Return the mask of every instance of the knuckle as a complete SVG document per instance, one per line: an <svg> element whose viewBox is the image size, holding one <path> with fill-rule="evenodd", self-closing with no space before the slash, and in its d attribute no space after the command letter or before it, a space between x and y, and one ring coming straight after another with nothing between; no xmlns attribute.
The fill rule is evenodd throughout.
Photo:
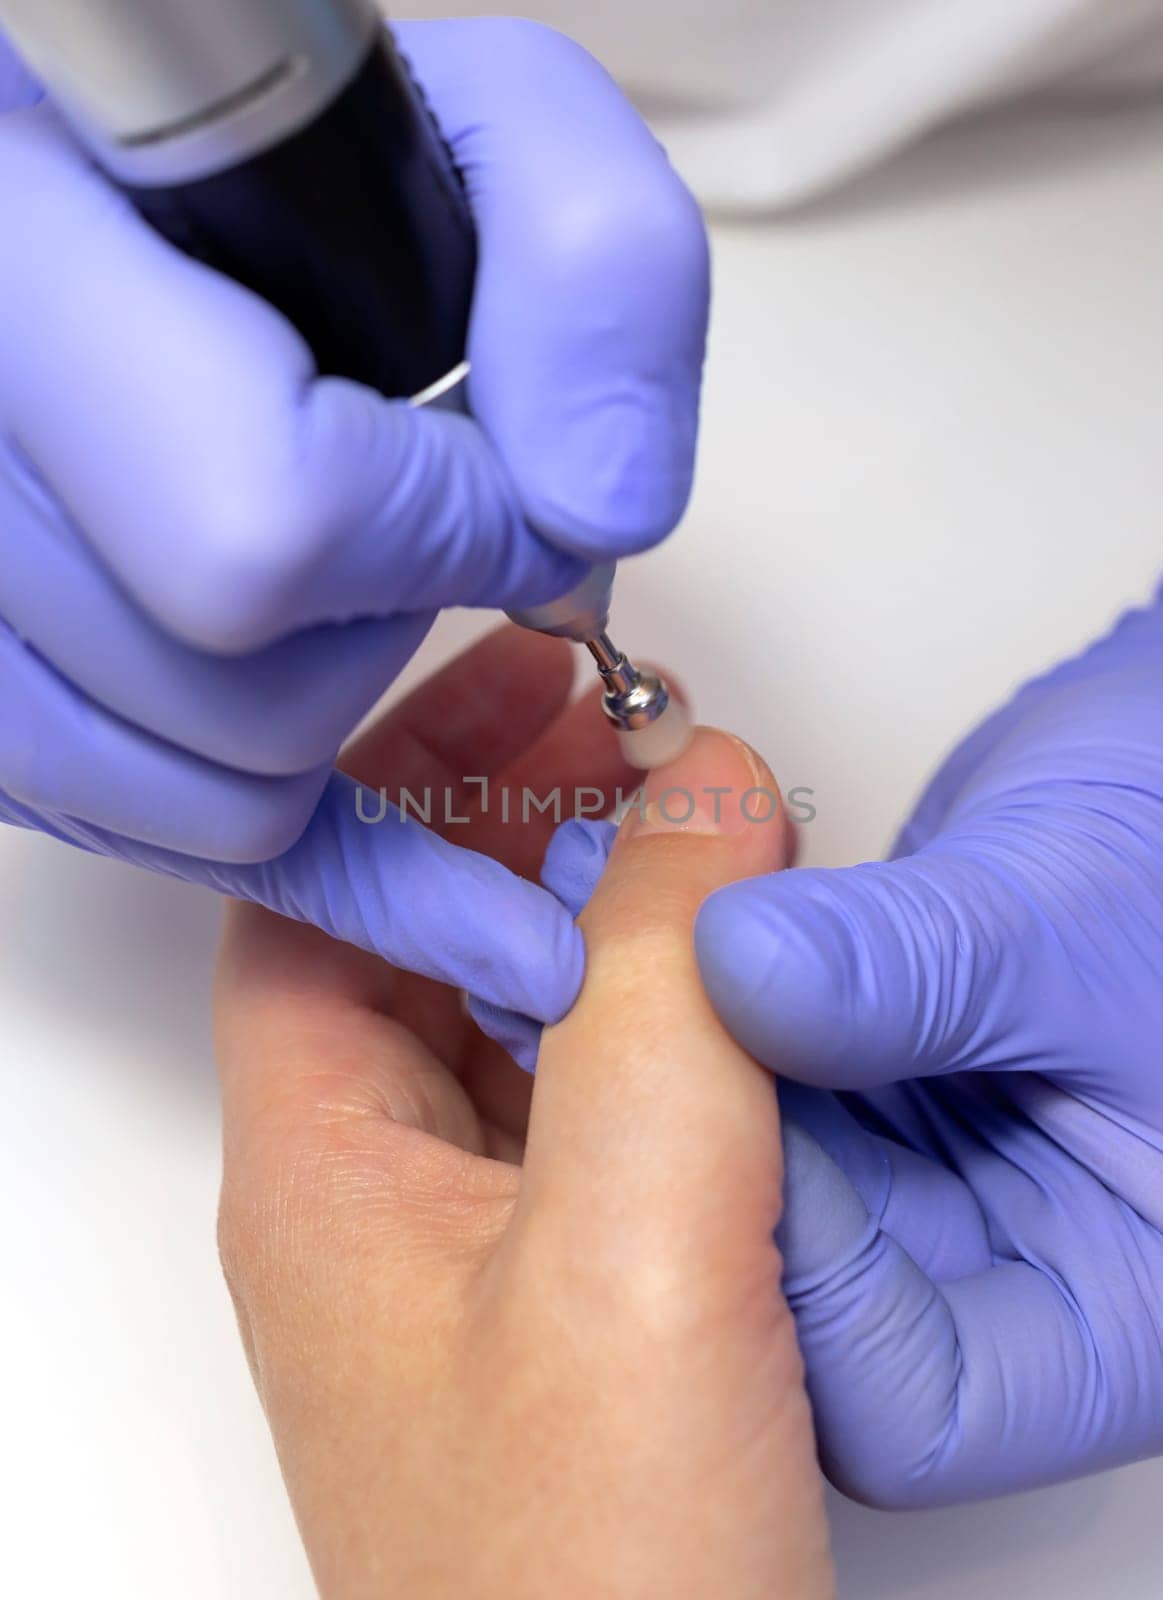
<svg viewBox="0 0 1163 1600"><path fill-rule="evenodd" d="M601 1305L607 1329L629 1345L643 1344L658 1350L697 1343L708 1329L722 1322L725 1306L733 1309L741 1294L707 1250L704 1230L693 1230L689 1238L676 1239L671 1218L654 1224L640 1219L631 1227L615 1233L595 1220L579 1218L571 1194L549 1194L537 1213L523 1218L522 1246L512 1278L513 1300L527 1334L537 1314L583 1326L596 1305ZM765 1280L770 1295L773 1274L769 1271Z"/></svg>

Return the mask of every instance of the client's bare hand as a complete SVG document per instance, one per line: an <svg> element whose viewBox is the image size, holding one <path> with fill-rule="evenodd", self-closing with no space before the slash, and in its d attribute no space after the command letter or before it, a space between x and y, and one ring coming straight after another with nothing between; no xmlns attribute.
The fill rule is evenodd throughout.
<svg viewBox="0 0 1163 1600"><path fill-rule="evenodd" d="M529 1113L530 1083L470 1026L456 997L250 906L232 911L220 978L220 1040L226 1127L221 1247L250 1360L321 1592L327 1600L685 1600L815 1600L833 1589L808 1403L772 1235L780 1207L780 1138L773 1082L722 1031L698 985L690 934L696 907L717 885L782 864L785 828L743 819L738 796L771 776L738 741L708 731L649 787L692 790L705 815L680 827L630 812L583 923L590 958L585 988L570 1018L545 1035ZM518 785L630 784L592 702L565 710L570 667L552 644L505 634L472 652L376 731L353 759L365 782L454 783L447 769L483 774ZM549 831L483 819L456 836L532 871ZM524 728L494 710L499 673L538 685ZM423 697L464 730L461 747L420 753L414 731L430 723ZM717 831L705 786L728 787Z"/></svg>

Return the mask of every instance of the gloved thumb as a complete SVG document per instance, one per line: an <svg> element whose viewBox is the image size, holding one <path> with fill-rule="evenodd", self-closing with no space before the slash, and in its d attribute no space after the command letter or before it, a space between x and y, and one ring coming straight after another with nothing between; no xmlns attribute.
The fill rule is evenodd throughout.
<svg viewBox="0 0 1163 1600"><path fill-rule="evenodd" d="M882 1228L849 1178L795 1121L784 1122L785 1200L777 1239L784 1261L783 1291L795 1316L824 1468L833 1483L856 1500L885 1507L917 1503L933 1491L925 1476L956 1420L957 1346L950 1310L929 1279Z"/></svg>
<svg viewBox="0 0 1163 1600"><path fill-rule="evenodd" d="M663 1273L688 1246L703 1273L708 1259L767 1238L778 1206L779 1159L778 1112L769 1079L722 1030L698 982L692 936L696 910L710 891L737 878L782 864L787 835L774 779L747 746L726 735L702 729L680 760L650 775L642 807L628 811L597 888L579 921L587 946L587 970L579 1001L566 1019L543 1036L519 1203L543 1221L552 1217L593 1240L612 1239L650 1274ZM730 1244L723 1238L727 1216L737 1234Z"/></svg>
<svg viewBox="0 0 1163 1600"><path fill-rule="evenodd" d="M1019 993L1047 933L1006 879L968 855L947 847L895 861L838 869L799 869L726 887L708 900L696 923L696 946L702 978L717 1013L743 1046L771 1069L801 1082L834 1089L859 1088L990 1065L1012 1053L1012 1019L1020 1014Z"/></svg>
<svg viewBox="0 0 1163 1600"><path fill-rule="evenodd" d="M784 1121L785 1202L777 1239L784 1259L783 1290L795 1318L824 1468L832 1482L855 1499L888 1509L932 1506L1012 1491L1128 1459L1151 1442L1152 1408L1138 1397L1138 1413L1128 1417L1112 1393L1095 1406L1094 1387L1105 1385L1089 1306L1062 1287L1058 1264L1044 1269L1027 1260L1007 1259L955 1278L942 1280L923 1271L832 1158L796 1122ZM944 1173L936 1186L948 1201L953 1181Z"/></svg>

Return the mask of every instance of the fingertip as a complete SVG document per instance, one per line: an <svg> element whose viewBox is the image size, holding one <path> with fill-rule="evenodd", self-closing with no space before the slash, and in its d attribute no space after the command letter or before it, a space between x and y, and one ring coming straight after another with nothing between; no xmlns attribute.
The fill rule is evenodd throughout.
<svg viewBox="0 0 1163 1600"><path fill-rule="evenodd" d="M714 889L782 862L784 822L778 790L767 766L739 739L710 728L699 728L683 754L668 766L655 769L632 798L610 852L608 869L601 873L581 919L590 949L590 970L595 979L660 962L673 971L668 984L681 989L687 967L694 977L691 932L699 906Z"/></svg>
<svg viewBox="0 0 1163 1600"><path fill-rule="evenodd" d="M620 836L622 846L657 835L729 840L730 856L723 859L718 869L724 881L783 865L787 822L779 787L770 769L751 747L733 735L709 727L696 727L673 760L652 769L642 789L643 803L628 808Z"/></svg>
<svg viewBox="0 0 1163 1600"><path fill-rule="evenodd" d="M541 873L542 885L559 899L571 916L577 917L588 903L606 865L617 831L615 825L607 821L574 818L566 821L554 833L547 850Z"/></svg>
<svg viewBox="0 0 1163 1600"><path fill-rule="evenodd" d="M535 1072L543 1025L533 1019L508 1009L469 996L466 1003L469 1014L481 1032L504 1049L522 1070L531 1075Z"/></svg>
<svg viewBox="0 0 1163 1600"><path fill-rule="evenodd" d="M785 1290L790 1293L805 1292L815 1277L836 1272L843 1261L868 1243L876 1228L858 1191L816 1140L794 1121L785 1118L782 1125L785 1200L775 1239L783 1260Z"/></svg>
<svg viewBox="0 0 1163 1600"><path fill-rule="evenodd" d="M702 982L713 1007L724 1025L755 1059L773 1068L773 1015L770 1006L774 949L765 928L758 925L752 902L755 891L745 882L716 889L701 906L695 919L694 942Z"/></svg>
<svg viewBox="0 0 1163 1600"><path fill-rule="evenodd" d="M825 908L795 892L795 874L780 882L771 876L750 879L721 888L701 906L695 925L695 948L705 989L721 1020L744 1048L765 1066L805 1082L822 1081L837 1088L845 1065L836 1045L846 1037L851 1003L843 952L847 944L840 921Z"/></svg>
<svg viewBox="0 0 1163 1600"><path fill-rule="evenodd" d="M627 398L601 398L529 440L528 446L515 440L505 450L528 521L553 546L589 562L626 557L651 549L671 533L685 512L692 491L698 404L679 387L679 391L643 390Z"/></svg>
<svg viewBox="0 0 1163 1600"><path fill-rule="evenodd" d="M545 1025L557 1024L569 1013L581 989L585 971L586 953L582 934L567 911L542 887L514 878L514 901L510 926L512 943L506 943L506 958L499 983L494 979L488 990L480 988L481 998Z"/></svg>

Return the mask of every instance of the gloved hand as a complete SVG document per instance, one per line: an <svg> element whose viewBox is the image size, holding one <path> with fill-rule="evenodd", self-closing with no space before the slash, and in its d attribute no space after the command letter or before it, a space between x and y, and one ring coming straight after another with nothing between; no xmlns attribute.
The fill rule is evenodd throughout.
<svg viewBox="0 0 1163 1600"><path fill-rule="evenodd" d="M367 827L357 819L354 786L333 772L339 746L419 645L437 607L534 604L570 588L589 562L649 546L678 521L691 477L707 299L706 243L697 210L655 142L600 67L560 35L512 20L403 26L398 32L467 179L483 247L469 351L475 421L392 402L348 382L317 378L303 340L270 306L169 248L94 169L0 43L0 817L93 849L258 901L410 966L551 1018L569 1007L581 971L579 940L549 896L411 826ZM551 959L565 951L573 974L564 980Z"/></svg>
<svg viewBox="0 0 1163 1600"><path fill-rule="evenodd" d="M695 937L703 979L721 1017L752 1054L778 1072L785 1122L786 1206L779 1237L826 1469L841 1489L879 1506L918 1506L1001 1493L1121 1463L1163 1450L1163 605L1128 615L1105 641L1024 689L952 754L924 796L891 861L837 870L795 870L735 884L713 895L701 910ZM585 901L603 863L609 829L569 823L550 847L546 877L572 910Z"/></svg>

